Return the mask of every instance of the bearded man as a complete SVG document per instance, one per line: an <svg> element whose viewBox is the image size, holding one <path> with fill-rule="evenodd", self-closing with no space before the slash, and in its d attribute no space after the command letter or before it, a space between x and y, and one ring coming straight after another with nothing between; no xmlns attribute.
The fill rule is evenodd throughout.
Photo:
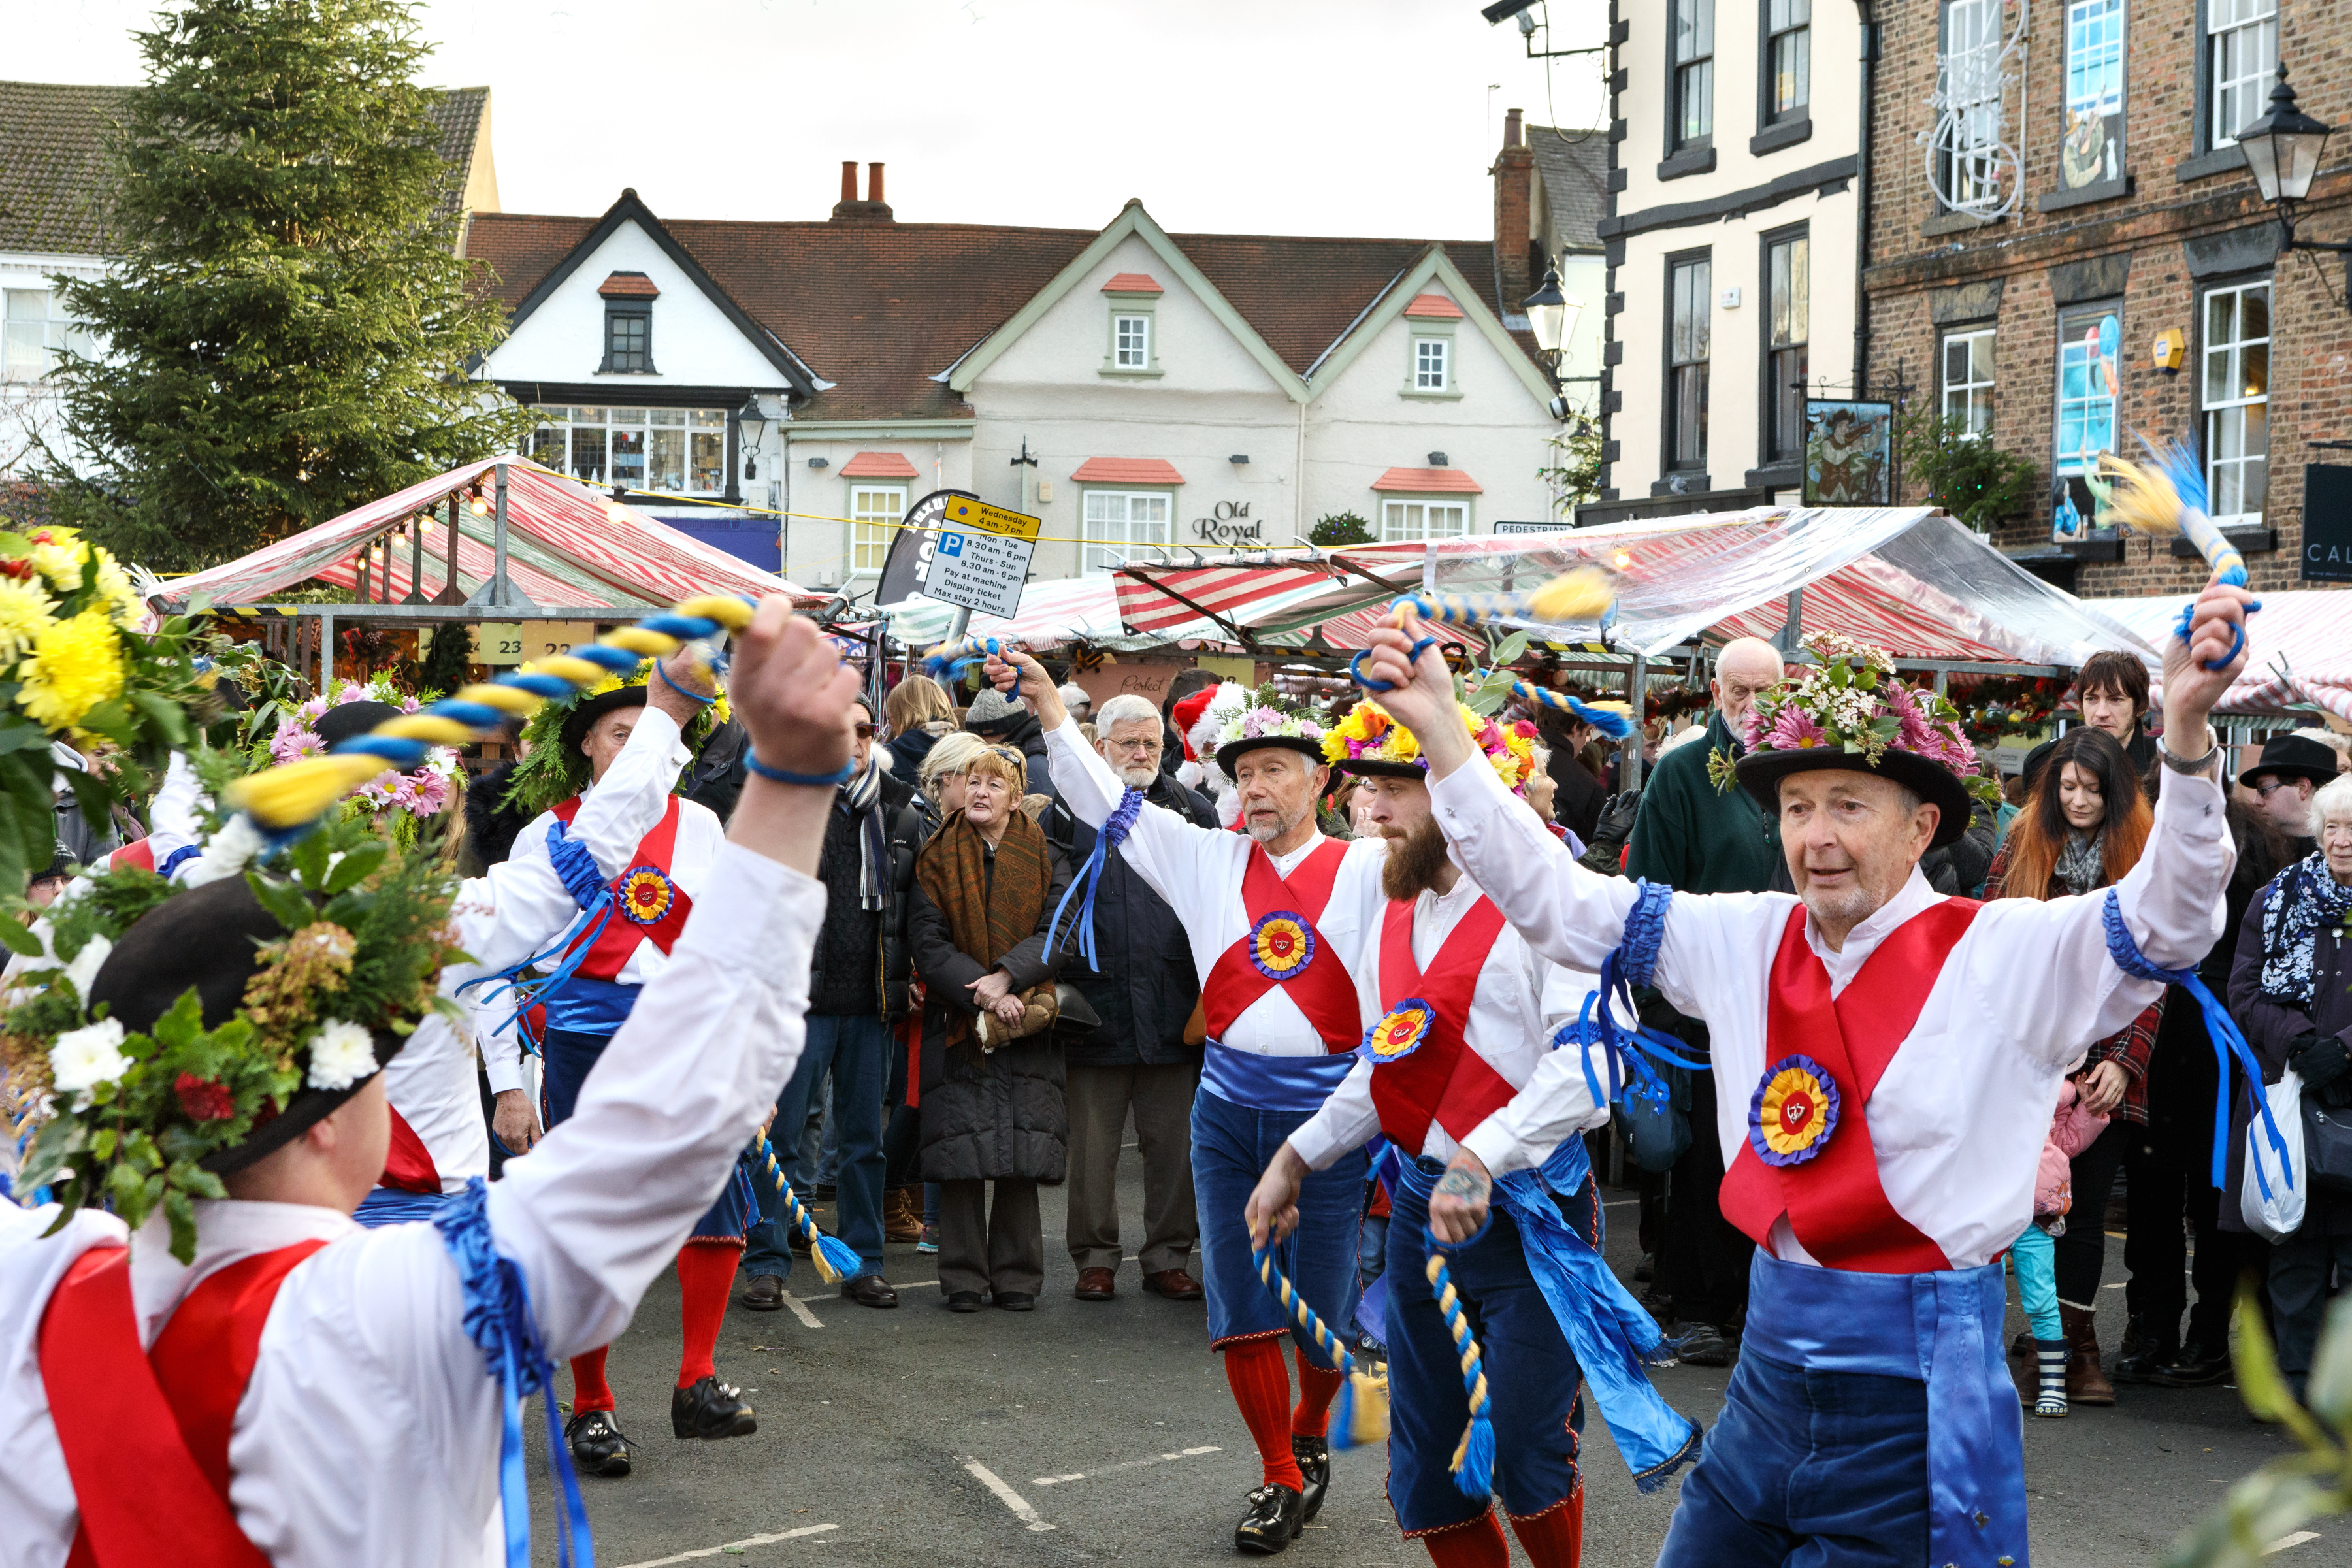
<svg viewBox="0 0 2352 1568"><path fill-rule="evenodd" d="M2218 936L2232 854L2208 713L2244 661L2231 656L2250 595L2214 580L2166 651L2164 764L2169 771L2147 854L2116 888L2096 895L1979 904L1937 895L1916 869L1921 854L1965 830L1975 760L1948 704L1891 678L1885 657L1819 640L1826 665L1772 700L1736 781L1775 812L1795 893L1701 896L1591 875L1527 816L1454 724L1452 677L1436 657L1411 658L1413 619L1375 634L1368 668L1392 712L1426 739L1436 820L1464 865L1534 949L1555 962L1595 970L1610 958L1710 1026L1727 1216L1756 1241L1745 1345L1721 1415L1683 1489L1660 1561L1667 1568L1811 1561L2012 1568L2029 1562L2020 1409L2004 1363L2001 1252L2031 1216L2038 1157L2065 1067L2162 994L2161 970L2192 967ZM1432 1215L1440 1239L1484 1220L1494 1166L1467 1148L1450 1165L1468 1178L1463 1213ZM1548 1058L1538 1075L1582 1076L1580 1052Z"/></svg>
<svg viewBox="0 0 2352 1568"><path fill-rule="evenodd" d="M1085 743L1048 676L1032 658L1017 653L990 657L986 670L1001 690L1017 685L1044 729L1056 790L1078 819L1104 835L1181 921L1204 983L1205 1061L1192 1112L1192 1151L1212 1341L1261 1458L1265 1479L1234 1532L1236 1551L1263 1555L1283 1551L1320 1508L1328 1481L1328 1419L1342 1380L1260 1282L1242 1212L1262 1170L1285 1141L1347 1076L1361 1030L1351 972L1381 905L1380 841L1339 844L1318 832L1315 806L1328 782L1320 724L1300 710L1265 706L1239 685L1222 686L1207 705L1216 763L1234 781L1242 834L1207 828L1148 801ZM1303 1223L1277 1253L1276 1264L1326 1322L1345 1326L1356 1307L1356 1248L1367 1160L1359 1151L1307 1180L1298 1201ZM1294 1337L1301 1392L1295 1408L1279 1342Z"/></svg>
<svg viewBox="0 0 2352 1568"><path fill-rule="evenodd" d="M1457 1348L1426 1281L1433 1215L1459 1211L1472 1178L1447 1164L1466 1149L1486 1169L1512 1171L1490 1226L1444 1249L1453 1287L1478 1328L1496 1438L1495 1490L1536 1568L1573 1568L1580 1559L1582 1386L1588 1380L1637 1483L1654 1488L1697 1450L1697 1429L1665 1405L1634 1366L1662 1336L1598 1254L1601 1211L1580 1133L1609 1121L1583 1079L1538 1074L1556 1027L1575 1019L1591 977L1568 975L1532 952L1454 859L1433 815L1416 737L1368 701L1326 741L1335 764L1362 777L1366 816L1391 846L1382 881L1389 901L1356 972L1367 1044L1343 1084L1276 1152L1248 1205L1252 1235L1281 1237L1296 1221L1300 1183L1343 1154L1385 1138L1381 1170L1393 1207L1387 1233L1385 1329L1391 1381L1390 1495L1403 1535L1422 1542L1438 1568L1505 1568L1509 1550L1489 1498L1466 1496L1453 1473L1453 1455L1472 1415ZM1477 735L1499 786L1516 795L1533 764L1499 727L1463 711L1438 723Z"/></svg>

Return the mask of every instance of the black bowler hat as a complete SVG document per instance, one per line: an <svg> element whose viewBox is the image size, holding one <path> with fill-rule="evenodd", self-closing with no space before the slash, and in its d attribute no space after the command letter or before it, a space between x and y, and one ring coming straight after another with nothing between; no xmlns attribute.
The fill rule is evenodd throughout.
<svg viewBox="0 0 2352 1568"><path fill-rule="evenodd" d="M2239 784L2251 789L2256 777L2268 773L2285 779L2305 778L2320 786L2332 781L2339 772L2338 755L2332 748L2307 737L2290 733L2273 737L2265 742L2257 763L2240 775Z"/></svg>
<svg viewBox="0 0 2352 1568"><path fill-rule="evenodd" d="M564 717L560 731L561 745L565 755L576 754L589 730L602 715L618 709L644 707L647 700L647 684L639 682L635 684L625 684L601 693L580 699Z"/></svg>
<svg viewBox="0 0 2352 1568"><path fill-rule="evenodd" d="M400 716L402 710L389 703L373 700L359 700L330 707L313 725L313 730L331 750L343 740L371 732L377 725Z"/></svg>

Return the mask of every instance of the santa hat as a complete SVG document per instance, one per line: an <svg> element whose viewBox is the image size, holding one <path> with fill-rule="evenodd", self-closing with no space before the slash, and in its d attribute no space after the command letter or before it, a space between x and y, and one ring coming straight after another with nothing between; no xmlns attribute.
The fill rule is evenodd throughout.
<svg viewBox="0 0 2352 1568"><path fill-rule="evenodd" d="M1199 761L1200 752L1193 740L1194 730L1200 725L1202 713L1219 688L1215 687L1203 687L1175 703L1171 710L1172 719L1181 739L1186 761Z"/></svg>

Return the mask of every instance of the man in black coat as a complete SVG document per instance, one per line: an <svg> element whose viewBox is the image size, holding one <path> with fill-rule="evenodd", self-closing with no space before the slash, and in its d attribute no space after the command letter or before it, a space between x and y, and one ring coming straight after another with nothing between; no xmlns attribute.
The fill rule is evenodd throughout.
<svg viewBox="0 0 2352 1568"><path fill-rule="evenodd" d="M1185 1268L1198 1237L1190 1149L1190 1120L1202 1050L1183 1038L1202 988L1176 913L1112 850L1108 853L1096 898L1093 929L1097 963L1090 968L1076 948L1076 930L1066 922L1065 973L1102 1020L1095 1030L1064 1036L1070 1141L1066 1243L1078 1271L1076 1295L1080 1300L1110 1301L1121 1258L1116 1177L1123 1130L1131 1107L1144 1170L1146 1237L1138 1254L1145 1289L1173 1300L1199 1300L1202 1290ZM1115 772L1152 803L1181 813L1204 828L1216 826L1213 805L1161 771L1162 716L1148 700L1125 693L1104 703L1097 720L1099 751ZM1094 850L1097 834L1058 804L1047 816L1047 830L1076 871Z"/></svg>

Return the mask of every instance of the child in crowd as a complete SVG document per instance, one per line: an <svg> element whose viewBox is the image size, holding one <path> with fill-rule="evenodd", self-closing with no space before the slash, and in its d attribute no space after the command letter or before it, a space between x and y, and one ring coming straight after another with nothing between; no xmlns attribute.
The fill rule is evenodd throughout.
<svg viewBox="0 0 2352 1568"><path fill-rule="evenodd" d="M2103 1132L2109 1118L2090 1112L2081 1104L2076 1085L2069 1079L2062 1082L2057 1107L2040 1162L2036 1183L2034 1216L2011 1248L2011 1266L2032 1337L2037 1373L2036 1417L2064 1418L2070 1411L2064 1379L2070 1352L2061 1322L2056 1284L2055 1239L2063 1233L2071 1202L2071 1161Z"/></svg>

